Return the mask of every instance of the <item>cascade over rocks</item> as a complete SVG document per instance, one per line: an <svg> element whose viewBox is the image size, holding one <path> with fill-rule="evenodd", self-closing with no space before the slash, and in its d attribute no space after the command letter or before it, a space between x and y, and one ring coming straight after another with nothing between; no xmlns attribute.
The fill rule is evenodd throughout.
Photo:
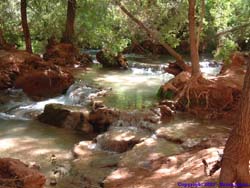
<svg viewBox="0 0 250 188"><path fill-rule="evenodd" d="M142 122L152 123L157 123L162 120L169 120L172 116L172 111L168 107L163 105L158 108L154 108L149 110L128 112L106 107L104 104L99 105L94 105L92 110L85 109L81 107L76 107L67 105L57 104L47 104L45 107L44 112L37 117L41 122L59 127L73 129L82 131L88 133L94 132L95 133L99 133L107 131L110 126L117 126L122 127L120 126L131 127L129 126L140 127L147 130Z"/></svg>
<svg viewBox="0 0 250 188"><path fill-rule="evenodd" d="M33 99L38 100L45 98L52 97L59 95L65 92L70 85L74 82L73 76L66 70L64 68L53 65L45 61L37 55L31 54L25 51L13 50L9 51L1 50L0 53L0 89L5 89L14 87L23 89L26 94Z"/></svg>
<svg viewBox="0 0 250 188"><path fill-rule="evenodd" d="M89 65L93 63L91 56L87 55L89 54L80 53L79 51L73 44L69 43L59 43L55 40L56 39L52 37L48 40L48 44L46 47L46 51L43 56L43 57L45 60L57 65L64 66L71 66L79 64L77 65L85 66Z"/></svg>
<svg viewBox="0 0 250 188"><path fill-rule="evenodd" d="M108 54L104 51L106 50L102 50L100 51L96 54L96 58L98 62L99 62L104 66L102 67L111 68L117 68L128 69L128 64L126 58L120 53L116 56L115 57L107 55Z"/></svg>
<svg viewBox="0 0 250 188"><path fill-rule="evenodd" d="M0 187L17 188L43 188L45 184L46 180L44 175L41 174L41 173L34 169L29 168L28 165L25 164L19 160L10 158L0 158Z"/></svg>

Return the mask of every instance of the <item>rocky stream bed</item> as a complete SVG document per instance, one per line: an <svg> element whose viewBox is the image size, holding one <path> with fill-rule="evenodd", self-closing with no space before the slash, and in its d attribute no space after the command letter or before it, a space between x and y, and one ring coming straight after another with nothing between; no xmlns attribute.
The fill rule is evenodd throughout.
<svg viewBox="0 0 250 188"><path fill-rule="evenodd" d="M14 89L3 90L0 94L0 158L15 158L20 160L44 174L46 178L46 187L69 188L88 188L93 187L120 188L141 187L145 188L166 187L173 188L178 187L178 182L216 181L218 173L211 177L206 175L202 161L204 158L211 166L219 159L221 150L232 126L218 120L214 121L201 119L191 115L179 112L175 112L169 107L157 102L156 92L160 86L173 77L164 72L164 64L169 60L163 57L152 58L141 56L133 56L128 57L131 69L124 71L117 70L101 69L98 63L87 69L74 69L75 81L64 95L36 102L27 97L22 90ZM218 74L220 67L211 65L211 61L205 60L201 62L203 72L209 74Z"/></svg>

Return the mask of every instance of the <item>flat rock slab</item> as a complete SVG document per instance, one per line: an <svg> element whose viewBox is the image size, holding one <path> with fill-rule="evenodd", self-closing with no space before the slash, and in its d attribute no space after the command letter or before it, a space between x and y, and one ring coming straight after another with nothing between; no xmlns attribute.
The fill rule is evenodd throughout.
<svg viewBox="0 0 250 188"><path fill-rule="evenodd" d="M59 182L58 186L62 188L66 188L93 187L99 187L105 177L107 177L111 172L115 170L120 159L120 155L119 154L102 151L95 148L95 144L90 141L83 141L74 147L73 152L76 158L73 162L71 175L65 178Z"/></svg>
<svg viewBox="0 0 250 188"><path fill-rule="evenodd" d="M127 152L122 155L122 158L119 164L119 167L123 167L139 169L149 171L151 171L159 165L154 162L156 161L160 158L166 156L168 156L180 153L180 152L184 150L178 145L167 141L163 139L159 139L149 138L144 141L134 146L133 149Z"/></svg>
<svg viewBox="0 0 250 188"><path fill-rule="evenodd" d="M222 148L210 148L196 152L189 152L178 155L168 156L157 158L154 163L158 165L154 169L150 170L144 170L138 167L138 165L133 167L130 165L125 165L120 167L115 171L110 174L104 181L104 188L135 188L155 188L159 187L174 188L181 187L177 185L185 183L195 183L199 182L202 183L209 182L213 183L215 188L218 180L219 171L215 173L212 177L205 175L203 166L202 159L205 159L208 163L210 165L214 164L219 158L218 151L222 151ZM202 186L208 188L213 186L210 185L206 186Z"/></svg>
<svg viewBox="0 0 250 188"><path fill-rule="evenodd" d="M133 146L141 142L151 135L150 134L144 130L139 129L134 127L113 127L112 129L108 131L103 134L99 135L96 139L97 139L97 143L101 148L105 150L117 152L121 153L133 148Z"/></svg>

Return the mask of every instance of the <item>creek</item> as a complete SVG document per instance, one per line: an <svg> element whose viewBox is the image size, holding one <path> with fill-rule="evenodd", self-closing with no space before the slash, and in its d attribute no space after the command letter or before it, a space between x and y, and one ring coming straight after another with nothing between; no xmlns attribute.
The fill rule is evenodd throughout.
<svg viewBox="0 0 250 188"><path fill-rule="evenodd" d="M95 61L94 65L86 70L77 70L75 74L77 82L70 87L65 95L38 102L35 102L26 97L22 91L9 89L10 90L0 91L0 157L10 157L19 159L25 162L35 162L41 166L41 171L48 176L51 169L51 157L53 154L57 156L58 160L63 162L72 160L71 151L74 145L83 140L92 140L93 136L85 135L75 131L62 129L43 124L33 120L35 116L43 111L45 105L51 103L56 103L80 106L86 106L89 101L89 95L96 93L99 88L110 88L108 94L104 97L100 98L107 106L125 110L139 110L150 107L157 102L156 93L160 86L173 77L169 74L163 72L164 65L169 61L169 57L148 57L136 55L127 55L131 69L127 71L102 69L100 64ZM171 127L176 133L195 138L204 138L214 133L228 133L230 129L227 125L219 121L215 121L201 120L197 117L183 114L177 114L175 118L168 123L156 126ZM220 71L220 66L208 59L203 58L201 62L202 72L211 75L215 75Z"/></svg>

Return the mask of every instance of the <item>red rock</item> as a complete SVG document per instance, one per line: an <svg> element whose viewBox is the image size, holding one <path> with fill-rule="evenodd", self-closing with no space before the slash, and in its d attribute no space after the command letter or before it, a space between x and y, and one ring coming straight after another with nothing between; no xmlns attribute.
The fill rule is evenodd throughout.
<svg viewBox="0 0 250 188"><path fill-rule="evenodd" d="M17 78L15 82L15 87L20 88L22 88L25 93L30 97L36 100L39 100L45 98L54 97L58 95L62 94L66 91L69 86L73 84L74 80L72 75L68 73L64 72L59 72L48 70L50 71L37 71L35 70L31 72L23 75Z"/></svg>
<svg viewBox="0 0 250 188"><path fill-rule="evenodd" d="M75 64L87 65L92 63L92 58L87 54L80 54L78 49L72 44L68 43L57 43L57 42L53 40L48 42L50 43L47 45L45 54L43 56L45 60L57 65L64 66L68 65L71 66Z"/></svg>
<svg viewBox="0 0 250 188"><path fill-rule="evenodd" d="M73 76L69 72L64 69L45 61L37 55L29 53L25 51L14 50L10 51L6 51L2 50L0 53L0 89L4 89L8 88L15 87L23 89L25 93L29 96L34 99L39 99L43 98L52 97L62 94L73 82Z"/></svg>
<svg viewBox="0 0 250 188"><path fill-rule="evenodd" d="M45 184L46 181L45 176L40 173L36 170L28 168L26 164L22 163L20 160L8 158L1 158L0 161L0 187L2 185L6 187L12 187L33 188L43 188Z"/></svg>

